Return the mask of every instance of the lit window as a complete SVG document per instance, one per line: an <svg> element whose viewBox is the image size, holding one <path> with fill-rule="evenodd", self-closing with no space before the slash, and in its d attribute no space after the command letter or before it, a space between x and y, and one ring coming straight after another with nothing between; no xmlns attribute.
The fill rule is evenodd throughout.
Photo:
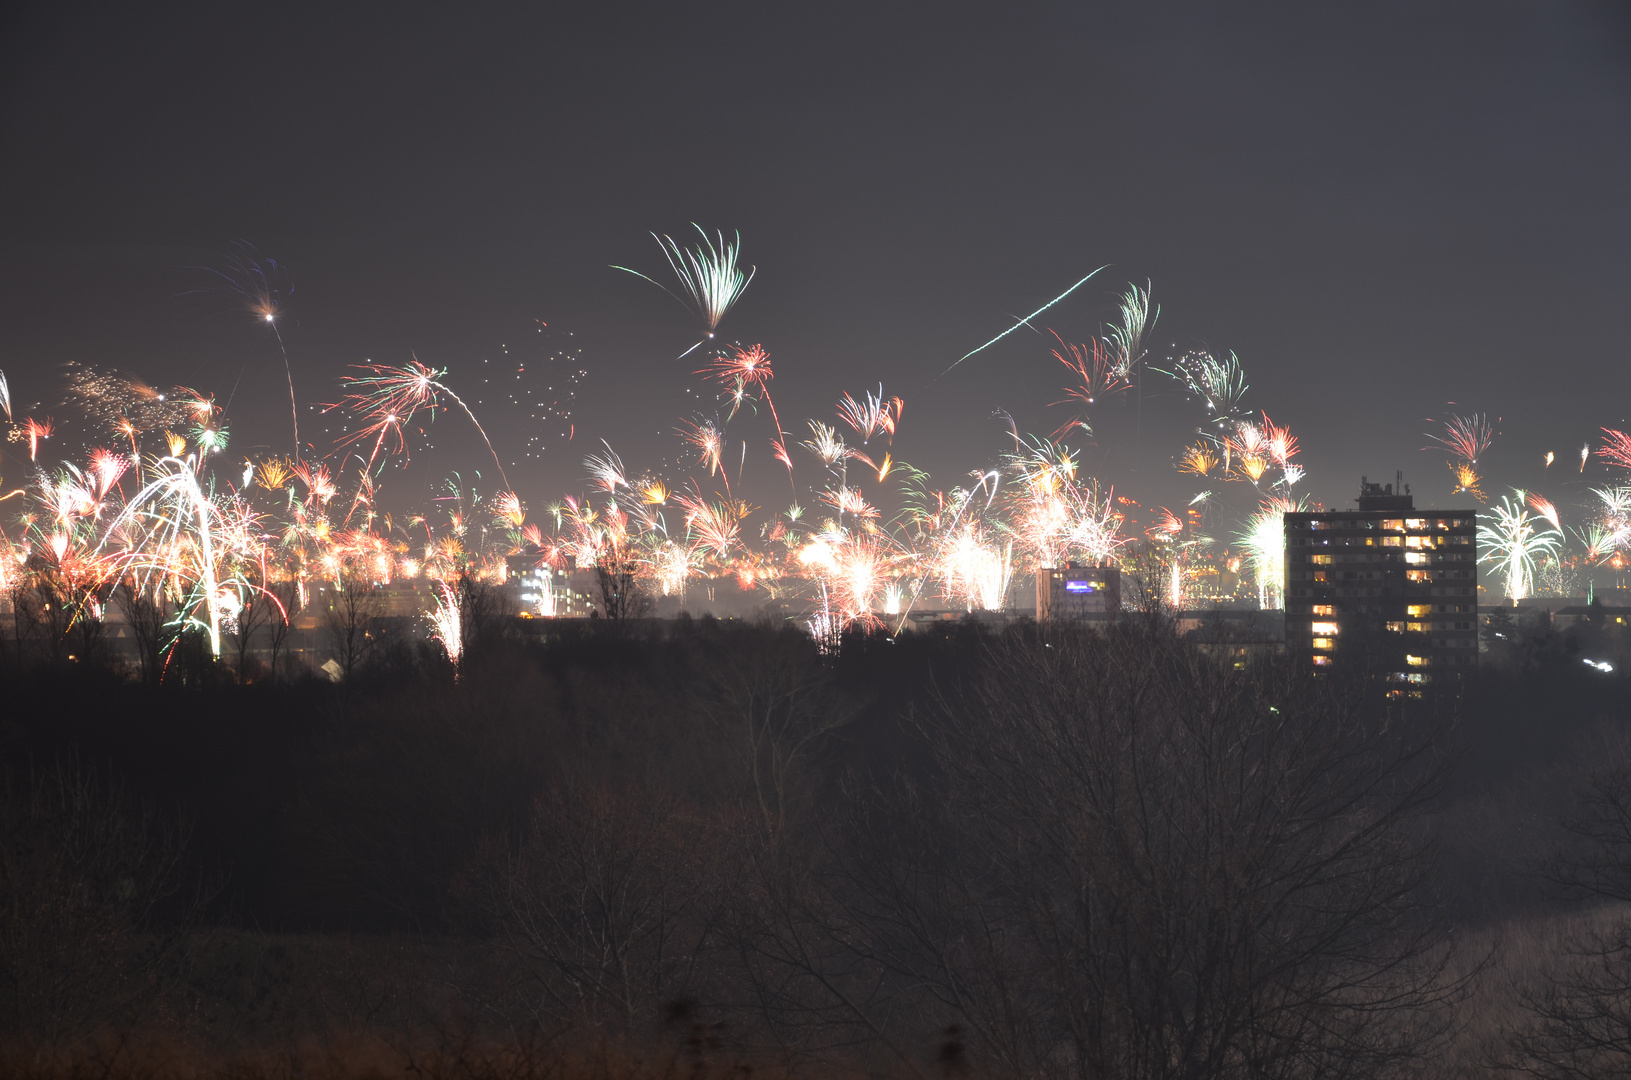
<svg viewBox="0 0 1631 1080"><path fill-rule="evenodd" d="M1312 562L1316 565L1331 565L1333 562L1333 556L1329 554L1317 554L1312 556Z"/></svg>
<svg viewBox="0 0 1631 1080"><path fill-rule="evenodd" d="M1311 630L1314 634L1338 634L1340 630L1337 623L1328 621L1317 621L1312 623Z"/></svg>
<svg viewBox="0 0 1631 1080"><path fill-rule="evenodd" d="M1402 531L1405 527L1405 522L1400 519L1387 519L1382 522L1382 529L1385 531Z"/></svg>
<svg viewBox="0 0 1631 1080"><path fill-rule="evenodd" d="M1327 581L1327 572L1323 570L1313 572L1313 580L1316 582L1322 583Z"/></svg>
<svg viewBox="0 0 1631 1080"><path fill-rule="evenodd" d="M1408 622L1407 629L1411 632L1420 633L1424 633L1428 631L1431 624L1427 622Z"/></svg>
<svg viewBox="0 0 1631 1080"><path fill-rule="evenodd" d="M1419 583L1431 582L1432 578L1431 571L1423 569L1406 570L1407 581Z"/></svg>
<svg viewBox="0 0 1631 1080"><path fill-rule="evenodd" d="M1406 623L1402 621L1390 621L1386 623L1386 629L1390 632L1401 633L1406 630Z"/></svg>
<svg viewBox="0 0 1631 1080"><path fill-rule="evenodd" d="M1315 655L1312 659L1315 666L1325 666L1330 664L1332 658L1328 655Z"/></svg>
<svg viewBox="0 0 1631 1080"><path fill-rule="evenodd" d="M1413 530L1420 529L1424 529L1428 527L1428 523L1427 519L1406 519L1404 524L1405 528Z"/></svg>
<svg viewBox="0 0 1631 1080"><path fill-rule="evenodd" d="M1427 666L1430 660L1426 657L1411 655L1406 655L1406 661L1408 666L1415 667Z"/></svg>
<svg viewBox="0 0 1631 1080"><path fill-rule="evenodd" d="M1336 614L1335 605L1325 604L1320 605L1314 605L1312 609L1312 614L1324 616L1333 616Z"/></svg>
<svg viewBox="0 0 1631 1080"><path fill-rule="evenodd" d="M1407 606L1407 614L1414 617L1424 616L1430 614L1432 609L1432 604L1413 604Z"/></svg>
<svg viewBox="0 0 1631 1080"><path fill-rule="evenodd" d="M1333 648L1335 644L1333 639L1329 637L1316 637L1312 639L1312 648L1320 650L1329 650Z"/></svg>
<svg viewBox="0 0 1631 1080"><path fill-rule="evenodd" d="M1405 555L1405 560L1407 564L1423 564L1429 562L1429 557L1427 553L1418 551L1407 551ZM1412 536L1412 540L1417 539Z"/></svg>

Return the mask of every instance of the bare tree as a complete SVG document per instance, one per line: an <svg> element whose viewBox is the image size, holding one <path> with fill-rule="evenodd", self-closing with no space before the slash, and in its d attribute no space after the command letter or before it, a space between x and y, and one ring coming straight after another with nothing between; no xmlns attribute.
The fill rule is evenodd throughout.
<svg viewBox="0 0 1631 1080"><path fill-rule="evenodd" d="M736 756L754 806L768 836L779 837L787 828L790 808L808 780L807 769L826 741L853 719L856 709L839 694L831 668L823 662L810 637L792 630L741 634L709 651L704 672L703 709Z"/></svg>
<svg viewBox="0 0 1631 1080"><path fill-rule="evenodd" d="M1578 1080L1631 1073L1631 910L1631 766L1631 741L1620 735L1593 741L1587 752L1591 762L1575 785L1574 805L1562 824L1569 843L1552 859L1549 876L1566 897L1602 907L1597 916L1568 937L1552 969L1519 990L1524 1017L1508 1034L1509 1055L1501 1064L1547 1080Z"/></svg>
<svg viewBox="0 0 1631 1080"><path fill-rule="evenodd" d="M1418 814L1438 790L1441 726L1425 716L1398 723L1360 684L1341 686L1262 669L1243 672L1209 661L1155 624L1137 623L1099 635L1054 627L1046 644L1028 636L1008 639L923 729L934 761L931 776L900 780L859 814L850 851L843 937L910 986L919 986L968 1033L986 1068L1003 1075L1090 1078L1314 1077L1374 1076L1415 1063L1447 1030L1440 1006L1462 990L1450 977L1442 927L1420 899L1425 862L1415 835Z"/></svg>
<svg viewBox="0 0 1631 1080"><path fill-rule="evenodd" d="M274 621L281 621L281 613L274 598L258 587L250 586L243 590L243 603L238 612L232 634L232 644L236 658L235 672L238 683L243 686L248 680L248 662L255 630Z"/></svg>
<svg viewBox="0 0 1631 1080"><path fill-rule="evenodd" d="M298 581L269 581L265 586L264 599L268 601L265 623L269 654L269 669L271 678L276 681L280 672L279 664L280 656L292 627L293 620L299 609L300 592Z"/></svg>
<svg viewBox="0 0 1631 1080"><path fill-rule="evenodd" d="M176 938L153 924L154 909L178 892L185 835L132 806L99 780L68 769L52 768L24 778L6 776L0 783L0 1024L13 1033L54 1045L83 1036L97 1025L128 1020L152 995L152 979Z"/></svg>
<svg viewBox="0 0 1631 1080"><path fill-rule="evenodd" d="M68 583L60 572L55 560L48 555L37 552L26 561L21 585L13 591L14 624L19 662L31 654L49 663L60 664L67 660L70 647L69 636L79 609Z"/></svg>
<svg viewBox="0 0 1631 1080"><path fill-rule="evenodd" d="M384 610L382 597L377 589L361 577L346 574L341 576L338 587L328 592L328 605L323 622L331 654L341 669L343 678L349 678L353 672L375 649L379 642L377 623Z"/></svg>
<svg viewBox="0 0 1631 1080"><path fill-rule="evenodd" d="M491 640L501 631L506 610L503 600L498 591L473 576L466 569L461 571L457 582L462 638L466 654L471 647Z"/></svg>
<svg viewBox="0 0 1631 1080"><path fill-rule="evenodd" d="M529 989L527 1009L545 1027L609 1028L622 1035L647 1029L665 1004L692 994L706 978L717 907L718 868L709 857L695 821L688 821L674 798L622 792L570 782L536 801L524 839L514 851L498 854L480 886L478 903L498 932L497 944L521 963Z"/></svg>
<svg viewBox="0 0 1631 1080"><path fill-rule="evenodd" d="M595 568L597 587L596 612L621 632L625 630L630 622L645 617L652 608L651 598L640 586L636 576L639 564L633 552L622 547L602 554L597 560Z"/></svg>
<svg viewBox="0 0 1631 1080"><path fill-rule="evenodd" d="M133 639L137 654L140 677L143 682L156 683L161 675L161 654L166 634L167 616L162 603L145 589L139 589L134 581L127 579L116 583L113 592L113 600L122 614Z"/></svg>

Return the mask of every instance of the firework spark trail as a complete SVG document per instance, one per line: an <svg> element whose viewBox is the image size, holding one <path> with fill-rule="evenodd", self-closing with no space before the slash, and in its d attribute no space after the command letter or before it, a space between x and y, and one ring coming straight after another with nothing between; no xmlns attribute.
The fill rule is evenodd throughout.
<svg viewBox="0 0 1631 1080"><path fill-rule="evenodd" d="M31 461L37 461L39 443L51 439L55 430L53 421L49 417L43 422L29 416L20 424L15 426L9 436L12 441L28 441Z"/></svg>
<svg viewBox="0 0 1631 1080"><path fill-rule="evenodd" d="M1535 493L1531 492L1525 496L1528 506L1548 521L1554 529L1561 533L1562 529L1558 512L1554 504L1549 500Z"/></svg>
<svg viewBox="0 0 1631 1080"><path fill-rule="evenodd" d="M976 484L959 502L951 520L945 527L947 535L955 533L965 513L982 489L986 491L986 501L983 509L988 511L997 496L1001 478L999 470L990 470L981 475ZM903 628L921 594L931 571L926 567L919 576L911 597L902 610L894 631L897 636Z"/></svg>
<svg viewBox="0 0 1631 1080"><path fill-rule="evenodd" d="M298 423L298 411L287 349L277 323L285 298L294 291L287 283L287 270L271 258L262 258L254 246L244 241L237 241L222 268L208 267L202 268L224 283L227 290L242 299L250 312L272 329L283 363L289 395L294 443L294 461L299 463L301 447Z"/></svg>
<svg viewBox="0 0 1631 1080"><path fill-rule="evenodd" d="M1107 268L1107 264L1093 271L1056 297L990 340L965 354L943 371L936 378L943 376L969 358L1002 340L1021 327L1029 325L1031 320L1053 307L1103 270Z"/></svg>
<svg viewBox="0 0 1631 1080"><path fill-rule="evenodd" d="M131 530L142 539L110 554L115 570L110 576L115 579L134 573L138 591L149 592L156 577L191 580L191 601L177 617L207 630L211 656L219 657L223 617L226 609L222 589L220 558L230 552L221 535L223 511L203 490L194 462L171 457L160 460L161 474L135 494L111 525L94 553L101 558L110 540ZM206 617L200 622L196 611L202 604Z"/></svg>
<svg viewBox="0 0 1631 1080"><path fill-rule="evenodd" d="M425 616L432 630L432 637L441 644L448 659L455 669L455 678L457 678L463 654L462 616L459 592L444 580L436 580L433 597L435 608Z"/></svg>
<svg viewBox="0 0 1631 1080"><path fill-rule="evenodd" d="M1106 336L1117 349L1116 372L1121 378L1128 379L1145 355L1143 341L1149 329L1159 317L1159 307L1154 308L1153 317L1148 286L1142 289L1135 285L1129 285L1128 290L1123 296L1118 311L1121 322L1108 328Z"/></svg>
<svg viewBox="0 0 1631 1080"><path fill-rule="evenodd" d="M600 488L609 493L615 493L618 489L630 486L627 477L626 470L620 457L603 438L602 443L606 450L606 455L589 455L583 460L584 467L588 470L590 479Z"/></svg>
<svg viewBox="0 0 1631 1080"><path fill-rule="evenodd" d="M1428 437L1438 443L1454 457L1476 467L1479 459L1488 449L1496 435L1494 424L1481 412L1467 416L1452 413L1444 422L1444 435L1434 435L1428 432Z"/></svg>
<svg viewBox="0 0 1631 1080"><path fill-rule="evenodd" d="M716 233L718 244L697 223L692 223L704 243L693 250L683 248L670 236L652 233L673 272L690 298L689 303L650 276L630 268L613 264L611 268L630 273L656 285L700 317L707 335L680 355L681 360L714 336L719 324L752 280L757 267L750 267L745 276L739 267L741 242L739 232L732 243L724 242L722 230Z"/></svg>
<svg viewBox="0 0 1631 1080"><path fill-rule="evenodd" d="M1478 561L1491 563L1505 579L1506 596L1515 604L1528 597L1532 590L1538 556L1556 557L1562 537L1558 531L1539 529L1525 508L1525 493L1518 491L1516 500L1503 496L1493 508L1494 524L1480 524L1478 531L1479 546L1485 550Z"/></svg>
<svg viewBox="0 0 1631 1080"><path fill-rule="evenodd" d="M1171 369L1151 368L1183 384L1188 394L1204 402L1209 413L1208 424L1226 427L1238 419L1245 393L1250 388L1237 355L1231 351L1225 359L1219 360L1209 352L1202 350L1185 353L1174 361Z"/></svg>
<svg viewBox="0 0 1631 1080"><path fill-rule="evenodd" d="M1603 445L1597 454L1622 467L1631 469L1631 434L1604 427ZM1589 444L1582 452L1582 471L1589 449Z"/></svg>
<svg viewBox="0 0 1631 1080"><path fill-rule="evenodd" d="M1251 562L1258 587L1260 607L1266 609L1277 606L1284 589L1285 515L1290 512L1300 512L1306 509L1305 501L1275 496L1265 500L1256 514L1250 519L1246 531L1239 536Z"/></svg>
<svg viewBox="0 0 1631 1080"><path fill-rule="evenodd" d="M346 376L341 385L353 389L340 402L375 419L375 426L387 423L393 426L405 425L419 409L435 410L439 406L436 391L444 393L459 405L483 440L506 489L512 487L490 439L468 404L441 380L446 376L448 370L431 368L415 360L402 367L379 365L355 365L356 369L368 372L366 376ZM365 437L375 429L371 427L349 438ZM383 438L385 431L381 429L377 438Z"/></svg>
<svg viewBox="0 0 1631 1080"><path fill-rule="evenodd" d="M1480 486L1480 478L1475 468L1465 461L1451 461L1446 463L1456 482L1451 494L1467 493L1471 495L1481 504L1488 500Z"/></svg>
<svg viewBox="0 0 1631 1080"><path fill-rule="evenodd" d="M873 437L887 433L892 440L904 402L899 396L887 400L883 399L883 388L881 382L877 393L864 392L859 402L846 392L838 401L837 412L840 419L861 437L863 446L867 445Z"/></svg>
<svg viewBox="0 0 1631 1080"><path fill-rule="evenodd" d="M1052 404L1056 405L1074 401L1085 409L1082 414L1072 418L1055 430L1051 437L1057 439L1078 427L1086 434L1091 435L1091 427L1086 418L1085 407L1095 405L1099 399L1129 389L1131 385L1119 370L1117 362L1099 339L1095 338L1088 343L1079 345L1066 342L1057 332L1050 329L1059 345L1051 354L1075 376L1075 385L1066 388L1066 397Z"/></svg>
<svg viewBox="0 0 1631 1080"><path fill-rule="evenodd" d="M698 463L707 467L709 476L718 475L722 478L728 495L730 490L728 472L721 462L725 446L723 434L710 418L695 422L682 421L679 430L682 440L698 453Z"/></svg>
<svg viewBox="0 0 1631 1080"><path fill-rule="evenodd" d="M1591 490L1603 505L1599 520L1590 524L1585 531L1577 533L1585 544L1589 557L1600 562L1607 561L1622 548L1631 549L1631 484Z"/></svg>

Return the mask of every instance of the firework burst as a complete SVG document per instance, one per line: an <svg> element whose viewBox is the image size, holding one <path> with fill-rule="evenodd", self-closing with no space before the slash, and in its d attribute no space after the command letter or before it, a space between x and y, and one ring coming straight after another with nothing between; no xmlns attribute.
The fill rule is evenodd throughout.
<svg viewBox="0 0 1631 1080"><path fill-rule="evenodd" d="M711 238L700 226L692 223L703 242L693 249L684 248L670 236L652 233L686 296L682 298L650 276L630 268L615 265L611 268L630 273L657 286L695 313L702 322L706 336L681 354L681 359L713 337L720 323L751 282L757 267L751 267L744 273L740 266L740 233L730 242L724 241L722 230Z"/></svg>
<svg viewBox="0 0 1631 1080"><path fill-rule="evenodd" d="M1556 558L1562 538L1558 529L1542 529L1543 516L1532 517L1525 506L1525 493L1518 490L1516 499L1504 497L1492 507L1493 521L1478 527L1478 542L1483 551L1479 561L1490 563L1504 579L1506 596L1515 604L1532 594L1538 557L1548 556Z"/></svg>

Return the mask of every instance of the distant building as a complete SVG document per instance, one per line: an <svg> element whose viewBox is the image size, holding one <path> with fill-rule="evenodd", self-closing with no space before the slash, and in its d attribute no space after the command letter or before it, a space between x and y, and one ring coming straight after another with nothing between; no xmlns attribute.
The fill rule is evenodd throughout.
<svg viewBox="0 0 1631 1080"><path fill-rule="evenodd" d="M1407 489L1362 481L1358 510L1285 514L1286 645L1289 654L1319 668L1340 662L1345 653L1379 663L1402 688L1457 674L1478 663L1476 511L1472 510L1416 511Z"/></svg>
<svg viewBox="0 0 1631 1080"><path fill-rule="evenodd" d="M1109 563L1102 565L1080 566L1072 563L1062 567L1039 569L1036 574L1036 616L1038 621L1061 620L1114 621L1120 613L1120 570Z"/></svg>
<svg viewBox="0 0 1631 1080"><path fill-rule="evenodd" d="M506 558L506 577L503 589L512 612L534 617L587 617L593 609L591 571L566 571L554 569L547 564L539 565L531 556L513 555Z"/></svg>
<svg viewBox="0 0 1631 1080"><path fill-rule="evenodd" d="M1631 607L1615 606L1600 604L1594 607L1590 605L1580 604L1561 608L1551 612L1554 629L1563 630L1580 623L1595 621L1605 627L1623 627L1631 625Z"/></svg>

